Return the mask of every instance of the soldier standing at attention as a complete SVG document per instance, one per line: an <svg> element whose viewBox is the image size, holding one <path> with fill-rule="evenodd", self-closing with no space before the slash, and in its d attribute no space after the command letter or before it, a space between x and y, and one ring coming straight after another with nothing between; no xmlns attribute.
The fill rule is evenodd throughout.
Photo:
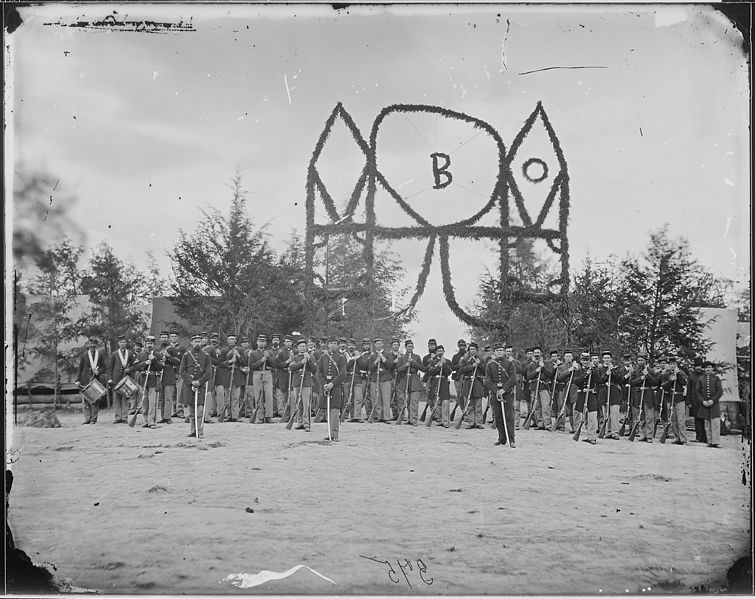
<svg viewBox="0 0 755 599"><path fill-rule="evenodd" d="M264 402L257 411L257 422L270 423L274 413L273 404L273 384L272 369L275 365L275 357L271 351L267 348L267 337L263 334L259 334L257 341L257 349L251 352L249 363L252 370L253 388L255 403L263 401L264 396Z"/></svg>
<svg viewBox="0 0 755 599"><path fill-rule="evenodd" d="M580 393L578 399L577 408L583 418L586 403L587 418L582 425L582 431L586 435L582 440L596 446L597 442L597 431L598 421L597 416L598 408L597 391L601 383L599 368L599 354L595 353L588 356L582 353L583 359L583 368L579 376L575 375L575 382L578 386Z"/></svg>
<svg viewBox="0 0 755 599"><path fill-rule="evenodd" d="M289 392L292 384L289 367L294 357L293 342L293 336L286 334L283 339L283 347L279 350L275 356L275 362L278 369L278 373L277 384L274 392L276 397L279 408L278 409L284 422L288 422L290 418L291 412L296 407L290 405L294 398Z"/></svg>
<svg viewBox="0 0 755 599"><path fill-rule="evenodd" d="M558 410L561 411L566 401L565 415L568 419L570 424L572 434L576 429L577 425L576 421L575 406L577 400L578 390L577 385L573 383L575 377L581 369L581 365L574 360L574 355L572 349L565 349L563 354L564 362L558 366L556 377L562 388L559 394L558 405ZM563 429L564 424L560 422L557 430Z"/></svg>
<svg viewBox="0 0 755 599"><path fill-rule="evenodd" d="M417 426L418 418L418 413L419 393L422 388L422 384L418 373L423 370L422 359L419 355L413 353L414 345L412 339L405 341L405 353L399 357L395 370L396 376L396 393L398 400L398 407L400 414L407 402L408 414L406 423L410 425Z"/></svg>
<svg viewBox="0 0 755 599"><path fill-rule="evenodd" d="M219 336L217 333L212 333L209 338L209 343L204 345L203 349L210 359L212 370L207 389L209 396L209 405L205 405L203 416L205 423L212 423L211 417L217 416L218 392L223 393L222 387L218 383L218 379L222 380L221 365L218 354Z"/></svg>
<svg viewBox="0 0 755 599"><path fill-rule="evenodd" d="M383 340L379 338L374 338L374 351L369 357L370 387L370 392L373 404L374 418L379 422L390 422L390 407L391 391L394 377L393 370L395 366L392 354L383 349Z"/></svg>
<svg viewBox="0 0 755 599"><path fill-rule="evenodd" d="M526 377L529 382L532 395L531 405L535 411L534 416L531 421L537 420L537 426L538 430L550 430L551 426L550 395L550 387L555 370L553 366L550 362L543 359L541 347L533 347L533 361L528 365Z"/></svg>
<svg viewBox="0 0 755 599"><path fill-rule="evenodd" d="M106 373L106 365L104 355L98 348L98 339L93 335L88 338L88 348L80 357L75 384L81 389L91 382L92 379L97 379L101 384ZM98 401L95 401L90 404L82 394L82 406L84 418L83 424L96 424L99 410Z"/></svg>
<svg viewBox="0 0 755 599"><path fill-rule="evenodd" d="M340 413L342 406L342 389L341 382L345 379L346 365L345 359L338 351L338 339L331 336L328 340L327 350L324 351L317 364L317 376L320 380L327 409L330 431L326 440L338 441L340 424ZM328 397L330 398L328 407Z"/></svg>
<svg viewBox="0 0 755 599"><path fill-rule="evenodd" d="M657 385L657 377L649 367L647 354L640 352L637 356L637 370L630 379L630 384L634 392L637 409L643 411L638 415L641 419L641 423L639 431L639 440L653 443L653 432L656 415L656 403L655 388Z"/></svg>
<svg viewBox="0 0 755 599"><path fill-rule="evenodd" d="M485 364L478 354L478 344L473 341L469 343L468 354L461 357L458 366L459 377L462 384L457 397L465 401L470 398L471 404L467 409L467 429L483 429L482 416L482 400L485 390L484 382L485 376Z"/></svg>
<svg viewBox="0 0 755 599"><path fill-rule="evenodd" d="M391 387L391 400L390 404L391 412L391 416L390 420L396 420L398 417L398 410L397 403L398 399L396 389L396 381L394 377ZM390 353L395 367L401 354L399 353L400 345L400 340L394 337L391 341ZM385 420L387 421L390 419L386 417Z"/></svg>
<svg viewBox="0 0 755 599"><path fill-rule="evenodd" d="M688 374L687 397L687 402L689 409L689 414L694 418L695 428L695 442L702 443L707 443L707 438L705 428L705 423L703 418L699 418L697 414L701 404L700 397L698 393L697 381L704 373L702 357L695 357L693 363L693 365Z"/></svg>
<svg viewBox="0 0 755 599"><path fill-rule="evenodd" d="M155 336L147 336L144 350L137 359L135 366L143 373L146 378L146 388L144 396L142 399L142 411L144 419L143 428L156 428L157 412L157 399L158 373L164 368L164 363L155 351Z"/></svg>
<svg viewBox="0 0 755 599"><path fill-rule="evenodd" d="M367 395L369 376L369 362L371 343L368 337L362 338L362 350L361 354L355 357L352 363L355 369L353 381L353 409L350 422L363 422L362 413L362 409L363 401L367 415L371 412L372 402Z"/></svg>
<svg viewBox="0 0 755 599"><path fill-rule="evenodd" d="M219 416L221 421L232 422L238 422L239 416L239 403L241 387L245 381L245 376L241 369L244 365L246 361L246 357L240 350L236 344L237 336L232 333L227 336L228 345L220 351L219 356L224 369L228 372L228 376L224 379L224 395L227 403L221 407L219 405Z"/></svg>
<svg viewBox="0 0 755 599"><path fill-rule="evenodd" d="M293 409L297 409L299 424L295 429L310 432L311 414L311 408L310 403L316 370L316 361L313 354L309 353L306 339L300 338L297 343L297 355L290 365L290 368L293 375L293 388L297 395L296 401L298 405Z"/></svg>
<svg viewBox="0 0 755 599"><path fill-rule="evenodd" d="M503 343L495 343L494 348L494 357L487 362L485 376L485 385L494 397L493 404L494 419L498 434L498 439L494 444L504 446L508 443L511 448L515 448L514 405L514 390L517 384L515 364L507 359L504 353L505 348Z"/></svg>
<svg viewBox="0 0 755 599"><path fill-rule="evenodd" d="M164 363L164 367L159 381L161 387L160 392L160 423L172 424L171 418L174 410L174 402L176 398L176 385L177 373L180 366L180 358L176 355L175 350L171 347L169 339L170 335L169 331L162 331L160 335L160 356Z"/></svg>
<svg viewBox="0 0 755 599"><path fill-rule="evenodd" d="M710 361L705 361L703 364L704 373L697 379L697 392L700 398L700 405L696 416L705 419L705 430L708 443L708 447L720 448L720 408L719 401L723 394L722 384L720 378L714 374L714 364Z"/></svg>
<svg viewBox="0 0 755 599"><path fill-rule="evenodd" d="M280 371L276 361L275 360L271 368L273 391L273 417L277 417L282 416L285 406L280 405L277 400L276 390L278 385L278 379ZM270 350L274 358L277 357L280 350L281 335L276 333L271 336L270 341Z"/></svg>
<svg viewBox="0 0 755 599"><path fill-rule="evenodd" d="M607 350L602 352L601 356L603 363L599 368L601 384L598 393L598 404L602 407L604 416L607 420L605 427L605 437L614 440L619 440L618 432L620 425L620 410L622 398L622 388L625 374L623 368L613 364L611 352Z"/></svg>
<svg viewBox="0 0 755 599"><path fill-rule="evenodd" d="M434 387L436 400L433 413L438 414L439 424L445 428L449 428L449 417L450 383L448 377L451 375L452 369L450 361L444 358L444 346L438 345L435 352L435 361L428 367L428 372L430 384Z"/></svg>
<svg viewBox="0 0 755 599"><path fill-rule="evenodd" d="M174 373L176 380L176 400L171 417L177 417L182 418L184 417L182 404L181 403L183 381L178 375L178 373L183 356L187 349L179 344L179 334L172 330L169 333L170 348L171 354L178 360L178 364L174 364Z"/></svg>
<svg viewBox="0 0 755 599"><path fill-rule="evenodd" d="M203 438L203 431L206 385L210 379L212 367L210 358L201 348L202 334L194 334L191 338L191 345L189 350L184 353L179 371L179 377L183 382L181 403L188 407L189 422L191 429L189 437L195 437L199 433L199 439Z"/></svg>
<svg viewBox="0 0 755 599"><path fill-rule="evenodd" d="M684 389L687 384L687 378L684 372L679 369L674 355L669 357L670 368L662 385L668 399L671 412L671 431L675 437L674 444L679 445L683 445L687 443L686 429L686 404L684 394Z"/></svg>
<svg viewBox="0 0 755 599"><path fill-rule="evenodd" d="M135 355L127 349L126 337L123 334L118 337L118 348L110 357L109 377L108 384L118 383L126 376L130 375L133 371L133 365L135 361ZM114 424L126 423L130 400L131 398L124 398L120 393L116 392L113 394L114 416Z"/></svg>
<svg viewBox="0 0 755 599"><path fill-rule="evenodd" d="M451 359L452 373L451 378L454 384L457 399L457 403L462 410L465 410L466 406L465 407L466 396L462 392L464 382L462 377L459 372L459 367L460 361L467 353L467 342L463 339L459 339L457 342L458 351L453 355Z"/></svg>

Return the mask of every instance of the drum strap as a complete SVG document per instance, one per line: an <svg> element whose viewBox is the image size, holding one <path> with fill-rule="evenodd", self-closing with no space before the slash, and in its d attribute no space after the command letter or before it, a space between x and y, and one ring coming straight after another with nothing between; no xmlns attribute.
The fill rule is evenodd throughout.
<svg viewBox="0 0 755 599"><path fill-rule="evenodd" d="M93 356L90 350L88 353L88 357L90 362L91 371L94 372L98 363L98 361L99 353L96 349Z"/></svg>
<svg viewBox="0 0 755 599"><path fill-rule="evenodd" d="M124 355L120 349L118 352L118 354L123 368L125 368L128 362L129 355L128 350L125 350L125 357L124 359Z"/></svg>

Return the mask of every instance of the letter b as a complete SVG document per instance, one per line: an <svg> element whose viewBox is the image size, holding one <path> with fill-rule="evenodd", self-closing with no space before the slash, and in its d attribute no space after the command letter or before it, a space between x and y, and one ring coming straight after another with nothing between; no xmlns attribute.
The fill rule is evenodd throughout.
<svg viewBox="0 0 755 599"><path fill-rule="evenodd" d="M453 179L452 175L448 169L450 165L450 157L447 153L435 153L431 154L433 166L434 184L433 189L442 189L450 185ZM440 167L439 163L439 159L441 156L444 160L444 164ZM441 177L445 177L444 181Z"/></svg>

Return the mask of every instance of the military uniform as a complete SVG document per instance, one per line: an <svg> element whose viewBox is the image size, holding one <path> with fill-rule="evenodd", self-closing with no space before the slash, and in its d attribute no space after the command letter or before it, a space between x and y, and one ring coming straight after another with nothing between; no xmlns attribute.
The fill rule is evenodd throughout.
<svg viewBox="0 0 755 599"><path fill-rule="evenodd" d="M222 374L220 374L221 365L218 348L213 342L203 348L203 351L209 356L212 369L206 390L207 401L205 403L205 407L203 417L206 423L212 422L209 417L217 414L218 391L223 394L222 385L218 385L218 379L222 380ZM213 338L217 340L218 336L213 334Z"/></svg>
<svg viewBox="0 0 755 599"><path fill-rule="evenodd" d="M465 402L467 398L463 391L464 380L459 371L460 360L467 354L467 347L466 343L463 339L459 339L457 343L458 351L452 356L451 361L452 370L451 379L453 381L457 398L457 403L463 411L466 407Z"/></svg>
<svg viewBox="0 0 755 599"><path fill-rule="evenodd" d="M556 372L556 379L560 386L558 403L560 411L566 401L565 414L569 421L572 431L575 432L577 424L576 421L575 407L579 390L577 385L574 382L574 378L581 369L581 365L575 360L570 363L566 362L559 365Z"/></svg>
<svg viewBox="0 0 755 599"><path fill-rule="evenodd" d="M247 362L244 350L234 344L230 344L219 351L218 357L221 362L223 371L221 378L221 382L223 389L223 402L218 402L218 412L220 420L234 422L239 420L241 388L245 381L245 375L241 369Z"/></svg>
<svg viewBox="0 0 755 599"><path fill-rule="evenodd" d="M293 377L293 388L297 394L297 405L296 409L299 422L297 429L303 429L309 432L311 420L311 407L310 403L312 394L312 390L315 383L314 378L317 368L313 356L306 357L305 353L299 353L292 362L290 367Z"/></svg>
<svg viewBox="0 0 755 599"><path fill-rule="evenodd" d="M129 376L134 372L135 355L125 347L119 348L111 354L109 368L109 383L117 385L124 377ZM126 423L130 405L134 398L135 393L132 393L130 397L125 398L118 392L113 392L114 420L114 424ZM125 340L125 336L120 336L119 341Z"/></svg>
<svg viewBox="0 0 755 599"><path fill-rule="evenodd" d="M174 402L176 398L177 373L180 366L181 358L173 347L168 344L166 339L166 346L160 350L164 362L164 366L160 380L161 389L160 390L160 422L171 423L171 418L174 411Z"/></svg>
<svg viewBox="0 0 755 599"><path fill-rule="evenodd" d="M345 358L336 352L324 351L317 364L317 374L323 393L329 415L330 437L334 442L338 440L340 425L340 411L343 405L342 390L341 384L346 375L346 363ZM327 384L333 385L329 390L324 389Z"/></svg>
<svg viewBox="0 0 755 599"><path fill-rule="evenodd" d="M181 389L181 403L188 408L189 420L191 428L190 436L195 436L198 429L200 439L203 435L203 430L206 390L207 385L212 375L212 367L211 358L199 346L188 349L183 355L179 370L179 377L182 382ZM199 340L199 335L194 335L191 340Z"/></svg>
<svg viewBox="0 0 755 599"><path fill-rule="evenodd" d="M420 391L423 388L419 373L423 371L422 358L417 354L408 350L400 356L396 364L395 372L396 376L396 393L398 408L400 413L408 402L408 409L407 424L417 426L418 420L418 408ZM405 346L411 344L411 341L406 341Z"/></svg>
<svg viewBox="0 0 755 599"><path fill-rule="evenodd" d="M159 387L159 378L164 366L164 362L160 358L159 352L154 349L145 348L138 357L135 365L140 372L140 376L145 377L146 383L142 383L142 387L144 391L141 408L144 419L143 427L156 428L157 414L157 395ZM148 342L154 342L154 337L148 337Z"/></svg>
<svg viewBox="0 0 755 599"><path fill-rule="evenodd" d="M517 378L516 365L513 361L508 360L505 356L497 357L490 359L486 365L484 383L486 388L490 391L495 423L498 434L497 446L509 444L511 448L515 447L515 435L514 404L516 393Z"/></svg>
<svg viewBox="0 0 755 599"><path fill-rule="evenodd" d="M256 404L264 399L264 402L257 411L257 423L262 422L269 423L273 417L274 411L273 382L273 376L272 369L276 365L274 352L266 348L264 350L259 348L250 352L249 364L252 370L252 375L253 391ZM263 335L259 338L267 340Z"/></svg>
<svg viewBox="0 0 755 599"><path fill-rule="evenodd" d="M180 364L187 349L179 344L177 339L173 342L171 342L170 349L172 356L178 360L177 365L174 365L174 371L176 379L176 402L171 417L184 417L181 396L182 398L182 391L183 381L179 375ZM173 332L171 335L175 335Z"/></svg>
<svg viewBox="0 0 755 599"><path fill-rule="evenodd" d="M369 355L368 370L370 374L370 391L373 403L372 409L374 418L380 422L389 422L391 417L390 412L391 391L394 379L393 372L395 365L391 352L384 350L377 350ZM381 340L375 339L376 343Z"/></svg>
<svg viewBox="0 0 755 599"><path fill-rule="evenodd" d="M576 414L576 426L579 427L582 423L582 430L586 436L583 440L593 444L597 444L597 428L598 424L597 417L598 406L597 391L601 382L599 373L596 365L591 364L583 367L579 374L575 373L573 384L577 386L578 390L577 401L575 406Z"/></svg>
<svg viewBox="0 0 755 599"><path fill-rule="evenodd" d="M697 416L705 420L705 430L708 442L708 446L720 447L719 441L720 437L720 408L719 401L723 394L722 384L720 378L714 374L706 372L701 375L697 381L697 392L700 397L700 405L697 412ZM705 366L711 365L710 362L706 362Z"/></svg>
<svg viewBox="0 0 755 599"><path fill-rule="evenodd" d="M461 357L458 363L457 371L459 375L460 386L458 390L457 398L462 407L468 399L472 404L464 408L467 415L468 428L484 428L482 420L482 400L485 390L484 382L485 378L485 365L481 357L471 352L472 348L477 349L477 344L473 342L469 345L470 350L469 354Z"/></svg>
<svg viewBox="0 0 755 599"><path fill-rule="evenodd" d="M687 378L685 372L678 370L675 372L668 372L664 378L662 385L669 400L669 406L671 410L671 431L676 438L674 443L679 445L687 443L686 426L686 404L684 394L684 389L687 383Z"/></svg>
<svg viewBox="0 0 755 599"><path fill-rule="evenodd" d="M438 421L443 427L448 428L450 417L449 413L450 391L450 385L448 377L452 374L452 367L450 361L441 356L439 359L436 354L436 359L430 362L427 372L429 378L429 382L434 391L435 403L433 407L434 420ZM443 346L439 345L436 351L443 349Z"/></svg>
<svg viewBox="0 0 755 599"><path fill-rule="evenodd" d="M551 414L550 405L551 401L550 388L555 371L555 369L549 360L543 360L543 366L541 367L538 361L533 361L527 368L526 378L529 382L532 395L531 410L533 407L535 411L533 420L536 420L538 428L550 430L551 422Z"/></svg>
<svg viewBox="0 0 755 599"><path fill-rule="evenodd" d="M81 354L77 371L76 380L82 389L94 379L96 379L102 384L107 371L104 354L98 349L91 346ZM82 407L84 418L83 424L93 424L97 422L99 410L98 401L95 401L90 404L82 393ZM96 342L95 338L91 338L90 343Z"/></svg>
<svg viewBox="0 0 755 599"><path fill-rule="evenodd" d="M606 438L615 440L619 439L618 433L620 426L620 414L622 398L622 389L625 372L623 366L616 366L612 364L610 366L602 365L598 366L598 378L599 382L598 395L598 404L603 411L603 416L607 421L605 429L605 434ZM612 355L605 351L603 355Z"/></svg>
<svg viewBox="0 0 755 599"><path fill-rule="evenodd" d="M695 441L703 443L707 443L707 438L705 430L705 419L698 417L697 413L701 404L700 396L698 394L697 382L703 373L702 365L703 361L702 358L695 358L693 367L688 374L687 397L687 402L689 409L689 414L694 417L695 427Z"/></svg>
<svg viewBox="0 0 755 599"><path fill-rule="evenodd" d="M363 349L362 353L347 360L347 374L351 368L351 375L353 378L353 409L351 415L351 422L363 422L362 411L363 402L367 415L371 414L372 402L368 394L369 386L369 376L370 342L369 338L362 339Z"/></svg>
<svg viewBox="0 0 755 599"><path fill-rule="evenodd" d="M280 349L275 357L275 362L278 374L274 392L277 398L278 408L280 414L283 420L287 422L290 418L291 412L296 407L290 405L294 399L294 395L291 391L292 385L292 380L291 373L289 369L290 361L293 357L294 351L292 347L286 347L286 341L293 339L287 334L284 338L284 347Z"/></svg>
<svg viewBox="0 0 755 599"><path fill-rule="evenodd" d="M655 389L657 385L657 378L648 366L638 367L638 372L630 378L630 384L634 392L641 419L640 428L640 441L647 441L652 443L653 439L653 434L656 415Z"/></svg>

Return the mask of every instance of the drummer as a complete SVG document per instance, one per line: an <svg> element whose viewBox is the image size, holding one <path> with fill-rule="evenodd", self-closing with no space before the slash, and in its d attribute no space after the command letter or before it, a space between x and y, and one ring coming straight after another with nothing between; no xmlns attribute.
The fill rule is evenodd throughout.
<svg viewBox="0 0 755 599"><path fill-rule="evenodd" d="M108 385L112 386L115 381L115 391L113 395L114 417L114 424L127 423L127 416L130 403L133 399L134 391L138 387L130 376L134 371L135 354L128 349L125 335L119 335L118 340L118 350L110 355L109 376Z"/></svg>
<svg viewBox="0 0 755 599"><path fill-rule="evenodd" d="M104 389L103 380L107 372L104 353L98 349L98 339L94 336L90 336L88 340L88 346L82 354L80 358L75 384L79 387L81 393L84 421L82 424L96 424L98 416L98 399L90 402L84 392L85 388L94 380L97 380Z"/></svg>

